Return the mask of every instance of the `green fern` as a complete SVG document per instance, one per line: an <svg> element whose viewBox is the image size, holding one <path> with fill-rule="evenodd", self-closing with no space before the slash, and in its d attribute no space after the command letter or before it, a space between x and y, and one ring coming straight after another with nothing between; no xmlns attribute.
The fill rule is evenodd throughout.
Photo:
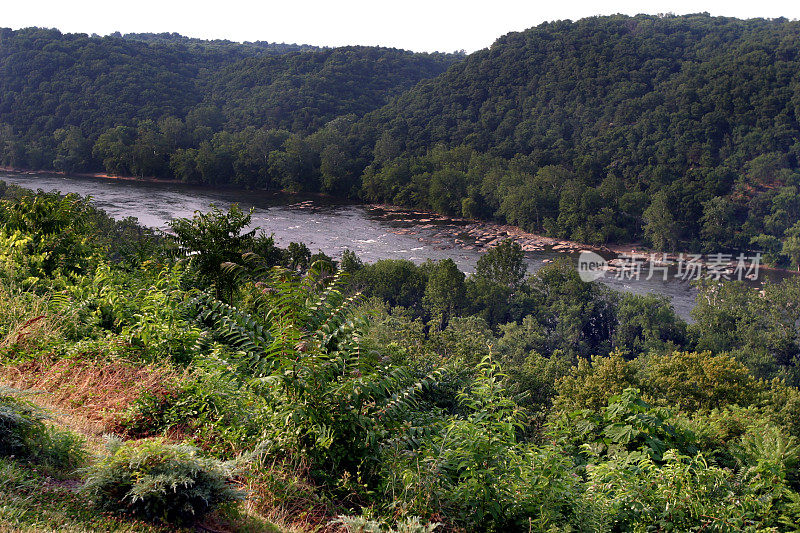
<svg viewBox="0 0 800 533"><path fill-rule="evenodd" d="M401 441L412 447L425 432L409 423L421 392L438 381L441 372L434 372L422 379L416 379L407 369L379 364L376 354L363 352L360 340L367 321L355 312L360 295L345 296L343 274L316 263L303 274L277 267L268 268L255 254L245 254L242 264L224 264L226 274L233 276L248 299L250 313L219 301L207 294L197 294L193 300L198 319L208 330L203 342L213 339L229 347L221 366L262 394L274 400L275 416L282 424L280 437L295 436L292 446L310 456L313 474L322 481L333 483L347 473L367 483L375 473L382 446Z"/></svg>

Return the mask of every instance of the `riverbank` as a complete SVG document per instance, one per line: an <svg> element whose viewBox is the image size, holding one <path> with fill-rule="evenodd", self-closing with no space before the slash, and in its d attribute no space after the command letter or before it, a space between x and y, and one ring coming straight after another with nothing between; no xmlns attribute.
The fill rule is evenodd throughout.
<svg viewBox="0 0 800 533"><path fill-rule="evenodd" d="M150 177L143 177L123 176L104 173L84 173L86 172L69 173L61 171L24 169L16 167L0 166L0 172L24 175L42 175L81 178L91 178L117 180L153 183L184 185L191 185L183 183L179 180Z"/></svg>
<svg viewBox="0 0 800 533"><path fill-rule="evenodd" d="M593 245L531 233L515 226L488 221L445 216L436 213L386 204L362 204L374 218L402 226L391 230L394 234L404 236L416 236L433 232L432 237L419 236L417 239L440 249L450 245L465 251L483 253L507 238L519 243L524 252L540 252L576 255L583 251L595 252L609 261L606 269L611 272L619 271L626 257L637 254L645 268L649 267L649 257L653 252L638 242L600 245ZM0 172L23 176L38 176L95 180L122 181L134 183L179 186L188 190L238 191L243 190L232 186L222 187L211 187L162 178L122 176L105 173L69 173L54 171L42 171L0 166ZM327 202L339 202L343 200L324 193L293 193L285 191L258 190L259 193L269 193L305 198L317 198ZM761 265L760 268L785 275L797 275L795 271ZM307 200L290 204L293 209L313 209L313 202ZM674 263L680 259L680 254L657 254L660 260ZM736 261L734 257L725 267L730 271L736 268ZM706 269L710 263L702 258L696 262ZM538 259L543 263L551 262L550 258Z"/></svg>
<svg viewBox="0 0 800 533"><path fill-rule="evenodd" d="M526 231L518 227L484 221L447 216L385 204L371 204L369 208L375 216L387 221L412 225L412 227L395 229L393 233L404 235L417 235L419 230L434 230L433 239L449 239L462 249L485 252L507 238L519 244L524 252L554 252L564 254L577 254L583 252L594 252L605 258L609 263L602 268L612 274L624 269L632 257L638 258L642 271L648 272L651 265L658 267L669 265L676 266L678 262L692 260L693 267L706 271L712 266L726 276L732 276L739 266L737 255L731 254L731 259L722 264L709 260L712 254L699 257L684 253L661 253L648 250L640 243L593 245L567 240L548 237ZM793 271L759 264L758 270L765 270L784 275L798 275ZM758 275L751 272L748 279L755 280ZM542 263L550 263L551 259L543 258ZM428 240L429 244L438 244L437 240Z"/></svg>
<svg viewBox="0 0 800 533"><path fill-rule="evenodd" d="M556 251L568 252L588 250L618 254L636 248L637 243L612 246L588 245L567 240L557 239L527 232L518 227L479 220L445 216L436 213L416 210L385 204L366 204L370 211L383 211L394 215L405 214L418 218L408 221L424 225L433 222L449 222L466 225L466 233L474 238L474 247L479 249L493 246L506 238L519 242L525 251L539 251L548 247ZM31 170L4 166L0 166L1 172L25 175L44 175L62 177L101 179L186 186L187 187L203 187L178 180L151 177L142 177L124 176L105 173L68 173L60 171ZM303 195L325 198L335 198L322 193L303 193ZM305 207L303 201L295 206L301 208ZM279 191L283 194L292 194L287 191ZM236 189L233 187L222 187L222 189Z"/></svg>
<svg viewBox="0 0 800 533"><path fill-rule="evenodd" d="M254 208L251 226L272 235L279 246L286 247L292 242L304 242L312 253L320 251L337 258L346 250L354 251L366 264L381 260L409 260L417 264L427 261L453 260L458 268L467 274L474 273L481 256L494 245L510 235L526 241L525 261L530 274L561 256L575 263L578 252L585 247L577 243L553 249L561 243L554 239L523 233L518 228L458 218L454 219L421 211L405 209L394 206L370 206L305 195L282 195L270 192L212 189L192 186L180 187L135 181L72 178L49 175L7 175L3 180L30 189L57 190L91 197L95 205L117 220L134 217L145 227L166 229L173 218L192 216L196 211L207 212L213 204L224 209L237 202L244 208ZM668 281L644 277L635 283L615 276L609 272L601 281L613 289L639 294L656 293L668 296L681 317L687 318L694 305L695 292L689 284L671 275Z"/></svg>

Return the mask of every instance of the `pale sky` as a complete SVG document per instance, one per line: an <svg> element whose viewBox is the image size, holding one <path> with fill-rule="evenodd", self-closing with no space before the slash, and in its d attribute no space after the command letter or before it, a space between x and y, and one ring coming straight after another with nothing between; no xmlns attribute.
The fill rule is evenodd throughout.
<svg viewBox="0 0 800 533"><path fill-rule="evenodd" d="M228 39L234 41L263 41L335 46L352 44L389 46L419 51L437 51L450 52L463 49L469 52L489 46L498 37L511 31L520 31L545 21L611 14L664 13L684 14L701 12L743 18L800 18L800 2L764 0L742 2L736 0L652 1L608 0L604 1L432 0L344 0L285 0L281 1L207 0L180 1L160 0L36 0L20 1L2 0L0 11L0 27L19 28L33 26L57 28L64 32L97 33L103 35L114 32L177 32L191 37Z"/></svg>

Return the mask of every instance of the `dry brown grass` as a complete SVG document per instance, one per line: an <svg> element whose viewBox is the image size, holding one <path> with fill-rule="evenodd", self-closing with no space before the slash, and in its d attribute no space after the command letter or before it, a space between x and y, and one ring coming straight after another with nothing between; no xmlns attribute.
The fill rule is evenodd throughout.
<svg viewBox="0 0 800 533"><path fill-rule="evenodd" d="M0 284L0 350L6 350L23 349L30 345L47 342L60 336L62 326L66 317L56 316L49 312L47 298L36 295ZM2 335L3 330L6 334Z"/></svg>
<svg viewBox="0 0 800 533"><path fill-rule="evenodd" d="M333 505L318 496L319 492L308 480L306 466L282 461L274 461L267 464L253 464L244 477L245 488L249 495L244 507L248 514L261 516L280 527L282 531L295 533L340 531L340 527L329 525L336 516Z"/></svg>
<svg viewBox="0 0 800 533"><path fill-rule="evenodd" d="M175 387L182 376L174 370L150 365L141 367L133 366L121 361L95 361L83 359L63 359L58 361L38 360L0 367L0 382L22 390L39 391L44 393L35 397L36 402L70 419L68 425L74 430L92 438L113 430L116 419L137 398L145 391L156 392L166 391Z"/></svg>
<svg viewBox="0 0 800 533"><path fill-rule="evenodd" d="M136 366L120 361L81 359L64 359L56 361L47 360L29 361L14 365L0 366L0 383L24 390L42 392L26 397L57 416L53 422L85 436L90 451L98 454L102 449L103 441L102 436L116 429L119 416L145 391L155 393L172 391L186 375L175 370L153 366ZM319 499L315 487L308 483L305 468L279 462L261 465L242 478L242 485L250 496L241 508L244 515L274 524L281 531L287 533L324 533L342 531L339 526L329 525L335 516L331 505ZM239 531L239 527L230 527L225 520L217 521L212 517L203 529L211 531Z"/></svg>

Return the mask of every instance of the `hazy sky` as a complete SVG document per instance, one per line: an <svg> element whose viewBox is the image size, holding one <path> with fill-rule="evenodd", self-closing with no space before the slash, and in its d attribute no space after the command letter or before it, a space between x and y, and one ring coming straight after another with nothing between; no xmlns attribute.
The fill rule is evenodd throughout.
<svg viewBox="0 0 800 533"><path fill-rule="evenodd" d="M713 15L774 18L782 16L792 19L800 18L800 2L765 0L750 1L716 0L631 1L627 0L579 1L446 0L338 1L313 0L253 1L233 0L193 1L149 0L73 0L17 1L1 0L0 26L15 28L34 26L58 28L62 31L105 34L113 32L176 32L193 37L230 39L236 41L256 40L333 46L351 44L391 46L419 51L453 51L463 49L469 52L489 46L499 35L528 28L544 21L579 18L601 14L673 13L681 14L707 11Z"/></svg>

